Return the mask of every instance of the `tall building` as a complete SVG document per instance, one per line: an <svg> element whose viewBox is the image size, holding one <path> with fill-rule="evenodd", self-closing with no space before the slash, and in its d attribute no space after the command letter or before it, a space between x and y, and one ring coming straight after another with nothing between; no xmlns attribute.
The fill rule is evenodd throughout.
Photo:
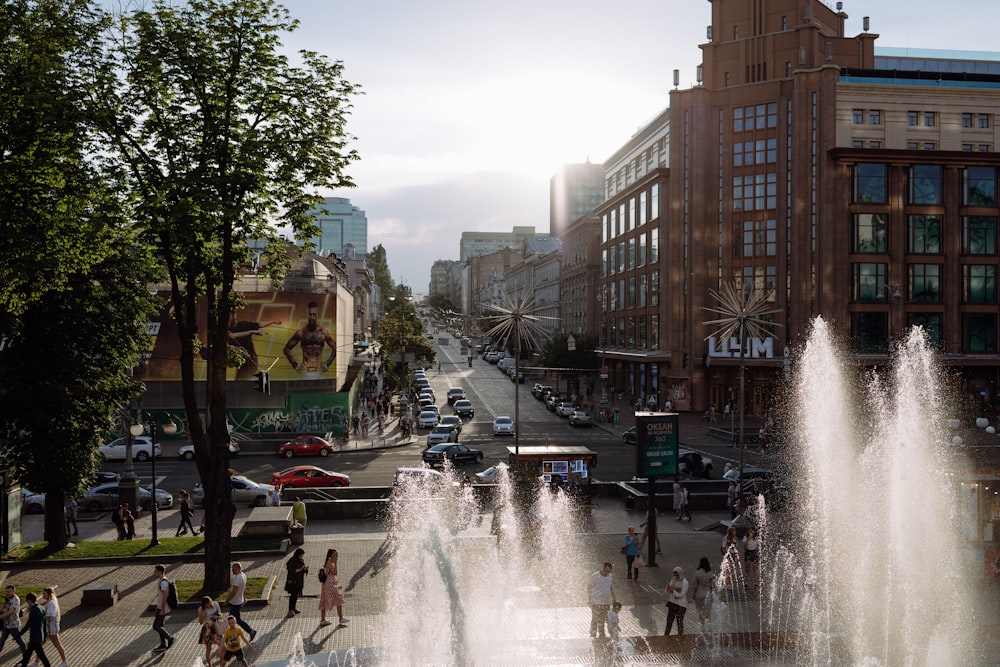
<svg viewBox="0 0 1000 667"><path fill-rule="evenodd" d="M997 409L998 354L997 233L997 130L1000 76L996 55L875 49L876 33L845 34L848 15L817 0L713 0L698 86L671 91L669 107L604 164L607 199L597 210L602 226L602 265L599 288L606 356L617 389L638 395L666 388L680 409L720 409L738 395L740 349L745 350L747 412L766 414L784 383L789 353L808 333L812 319L821 314L839 332L859 365L887 365L894 344L911 325L922 325L945 363L960 377L967 395L984 411ZM727 283L768 292L775 311L771 335L759 340L718 340L706 322L716 316L706 309L719 306L710 293Z"/></svg>
<svg viewBox="0 0 1000 667"><path fill-rule="evenodd" d="M605 197L604 184L604 167L600 164L594 164L589 162L581 164L566 164L550 179L550 236L561 238L572 222L592 213L595 208L603 202Z"/></svg>
<svg viewBox="0 0 1000 667"><path fill-rule="evenodd" d="M462 232L460 243L460 261L464 263L472 257L490 254L494 253L505 248L520 248L527 238L536 236L535 227L531 226L514 226L511 232L490 232L472 231Z"/></svg>
<svg viewBox="0 0 1000 667"><path fill-rule="evenodd" d="M367 219L364 211L352 205L349 199L337 197L326 197L323 205L312 211L316 218L316 223L320 228L320 235L310 240L315 244L314 252L323 256L335 254L346 259L353 259L363 256L367 251Z"/></svg>

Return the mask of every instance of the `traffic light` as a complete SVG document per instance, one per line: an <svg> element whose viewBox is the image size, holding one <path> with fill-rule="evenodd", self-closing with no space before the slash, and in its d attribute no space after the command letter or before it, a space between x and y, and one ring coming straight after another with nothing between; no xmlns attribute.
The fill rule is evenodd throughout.
<svg viewBox="0 0 1000 667"><path fill-rule="evenodd" d="M254 374L255 391L270 395L271 394L269 378L269 375L267 371L259 371Z"/></svg>

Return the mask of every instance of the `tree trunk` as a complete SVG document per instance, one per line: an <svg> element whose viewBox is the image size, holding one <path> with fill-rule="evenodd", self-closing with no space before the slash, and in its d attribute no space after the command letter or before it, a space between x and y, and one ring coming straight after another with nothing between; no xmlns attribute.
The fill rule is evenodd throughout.
<svg viewBox="0 0 1000 667"><path fill-rule="evenodd" d="M50 550L55 551L66 547L69 541L66 531L65 520L65 495L60 489L45 489L46 494L44 526L44 538L47 542Z"/></svg>

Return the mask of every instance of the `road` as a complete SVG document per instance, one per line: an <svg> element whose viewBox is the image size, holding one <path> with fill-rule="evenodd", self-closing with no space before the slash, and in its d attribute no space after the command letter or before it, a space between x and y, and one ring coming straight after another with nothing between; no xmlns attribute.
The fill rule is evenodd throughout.
<svg viewBox="0 0 1000 667"><path fill-rule="evenodd" d="M515 416L514 383L494 365L474 356L471 369L457 346L457 339L454 345L438 345L441 371L434 367L426 373L443 415L453 414L445 398L450 387L462 387L476 408L475 418L465 421L459 442L484 453L482 464L466 464L461 469L471 475L497 462L507 461L507 447L514 444L513 437L492 435L492 422L497 415ZM598 453L598 466L593 476L599 480L629 480L634 474L634 448L622 443L620 436L598 427L576 428L569 426L566 418L557 416L531 395L531 379L520 386L520 444L525 445L536 444L583 445ZM312 457L291 460L268 456L241 454L232 461L235 470L258 482L269 482L272 473L293 465L310 464L351 475L352 486L388 486L397 467L419 465L426 441L426 430L415 430L411 444L383 449L370 449L359 443L357 450L339 453L328 458ZM157 485L173 492L191 488L199 478L195 462L179 460L174 456L176 445L164 444L164 454L156 463ZM735 451L723 442L700 444L696 449L714 460L713 478L719 478L726 461L734 461ZM152 463L136 463L134 468L145 486L151 482ZM121 472L125 466L122 462L109 462L104 469ZM758 465L760 457L749 453L747 465Z"/></svg>

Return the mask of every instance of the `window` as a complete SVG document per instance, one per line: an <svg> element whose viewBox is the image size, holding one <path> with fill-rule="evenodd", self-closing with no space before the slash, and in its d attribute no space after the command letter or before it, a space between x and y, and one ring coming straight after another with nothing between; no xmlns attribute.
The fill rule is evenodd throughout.
<svg viewBox="0 0 1000 667"><path fill-rule="evenodd" d="M923 147L924 150L935 150L937 145L933 142L924 142Z"/></svg>
<svg viewBox="0 0 1000 667"><path fill-rule="evenodd" d="M659 305L659 292L660 290L659 271L652 271L650 274L650 305L655 306Z"/></svg>
<svg viewBox="0 0 1000 667"><path fill-rule="evenodd" d="M909 215L908 220L908 252L924 254L941 254L941 215Z"/></svg>
<svg viewBox="0 0 1000 667"><path fill-rule="evenodd" d="M942 343L942 318L941 314L935 313L907 313L907 328L915 327L922 327L929 343L932 348L940 348Z"/></svg>
<svg viewBox="0 0 1000 667"><path fill-rule="evenodd" d="M637 267L642 267L646 265L647 249L647 233L641 233L638 237Z"/></svg>
<svg viewBox="0 0 1000 667"><path fill-rule="evenodd" d="M908 293L910 301L922 303L941 303L941 264L913 264L908 267L909 277Z"/></svg>
<svg viewBox="0 0 1000 667"><path fill-rule="evenodd" d="M621 232L621 231L618 225L617 209L610 210L610 218L611 238L617 237Z"/></svg>
<svg viewBox="0 0 1000 667"><path fill-rule="evenodd" d="M978 128L982 129L986 129L990 127L990 114L984 113L979 114L977 119L978 123Z"/></svg>
<svg viewBox="0 0 1000 667"><path fill-rule="evenodd" d="M787 31L788 27L788 23L787 18L786 16L782 16L781 23L782 21L782 31Z"/></svg>
<svg viewBox="0 0 1000 667"><path fill-rule="evenodd" d="M791 78L792 74L792 67L790 62L786 61L785 68L785 78Z"/></svg>
<svg viewBox="0 0 1000 667"><path fill-rule="evenodd" d="M659 228L653 228L650 233L650 262L654 264L659 261Z"/></svg>
<svg viewBox="0 0 1000 667"><path fill-rule="evenodd" d="M608 248L609 256L609 273L613 275L617 270L617 246L613 244Z"/></svg>
<svg viewBox="0 0 1000 667"><path fill-rule="evenodd" d="M626 252L626 245L624 241L623 241L618 244L618 265L617 272L621 273L626 270L626 263L627 259Z"/></svg>
<svg viewBox="0 0 1000 667"><path fill-rule="evenodd" d="M869 123L872 125L881 125L881 111L877 109L869 110Z"/></svg>
<svg viewBox="0 0 1000 667"><path fill-rule="evenodd" d="M855 203L887 203L887 164L864 163L853 166L853 199Z"/></svg>
<svg viewBox="0 0 1000 667"><path fill-rule="evenodd" d="M645 225L648 219L647 201L647 192L644 191L639 194L639 216L638 225Z"/></svg>
<svg viewBox="0 0 1000 667"><path fill-rule="evenodd" d="M963 351L969 353L993 353L997 352L996 337L996 315L991 313L965 313L962 317L962 330Z"/></svg>
<svg viewBox="0 0 1000 667"><path fill-rule="evenodd" d="M857 352L868 353L886 352L888 345L888 314L883 312L859 312L852 314L852 338Z"/></svg>
<svg viewBox="0 0 1000 667"><path fill-rule="evenodd" d="M607 243L610 238L610 217L606 212L603 216L602 231L602 243Z"/></svg>
<svg viewBox="0 0 1000 667"><path fill-rule="evenodd" d="M649 343L651 349L659 349L659 315L654 314L650 316L649 337Z"/></svg>
<svg viewBox="0 0 1000 667"><path fill-rule="evenodd" d="M734 24L733 29L733 39L734 41L739 39L739 26Z"/></svg>
<svg viewBox="0 0 1000 667"><path fill-rule="evenodd" d="M936 113L931 111L925 111L924 114L924 125L928 127L932 127L936 125Z"/></svg>
<svg viewBox="0 0 1000 667"><path fill-rule="evenodd" d="M737 107L733 109L733 132L743 132L743 107Z"/></svg>
<svg viewBox="0 0 1000 667"><path fill-rule="evenodd" d="M973 145L971 144L967 144L963 143L962 146L962 151L969 152L973 151Z"/></svg>
<svg viewBox="0 0 1000 667"><path fill-rule="evenodd" d="M965 168L963 172L963 204L973 206L984 206L993 207L997 206L996 191L996 168L991 166L976 166Z"/></svg>
<svg viewBox="0 0 1000 667"><path fill-rule="evenodd" d="M993 216L964 216L962 220L963 228L963 253L971 255L996 255L996 228L997 218Z"/></svg>
<svg viewBox="0 0 1000 667"><path fill-rule="evenodd" d="M917 142L907 142L907 149L912 150L917 150L919 147L919 143Z"/></svg>
<svg viewBox="0 0 1000 667"><path fill-rule="evenodd" d="M882 144L882 142L878 140L873 140L869 142L869 147L877 149L877 148L881 148Z"/></svg>
<svg viewBox="0 0 1000 667"><path fill-rule="evenodd" d="M636 277L630 277L628 281L628 289L626 307L629 308L634 308L636 304Z"/></svg>
<svg viewBox="0 0 1000 667"><path fill-rule="evenodd" d="M910 204L922 204L926 205L941 204L941 189L942 171L940 166L934 165L915 165L910 168Z"/></svg>
<svg viewBox="0 0 1000 667"><path fill-rule="evenodd" d="M988 152L992 149L991 148L990 144L978 144L978 151L981 152Z"/></svg>
<svg viewBox="0 0 1000 667"><path fill-rule="evenodd" d="M852 120L853 124L864 124L864 109L853 109L852 114Z"/></svg>
<svg viewBox="0 0 1000 667"><path fill-rule="evenodd" d="M864 146L864 141L862 140L852 140L852 147L855 148L863 148Z"/></svg>
<svg viewBox="0 0 1000 667"><path fill-rule="evenodd" d="M639 317L639 334L638 343L640 349L647 349L647 318L644 314Z"/></svg>
<svg viewBox="0 0 1000 667"><path fill-rule="evenodd" d="M724 77L724 83L725 87L729 87L731 84L731 79L730 72L726 71Z"/></svg>
<svg viewBox="0 0 1000 667"><path fill-rule="evenodd" d="M880 292L887 281L888 264L882 263L857 263L852 265L852 284L853 300L860 302L878 302L884 300L884 292Z"/></svg>
<svg viewBox="0 0 1000 667"><path fill-rule="evenodd" d="M776 209L777 173L769 173L733 177L733 205L734 211L747 211L771 209Z"/></svg>
<svg viewBox="0 0 1000 667"><path fill-rule="evenodd" d="M908 126L917 126L919 123L919 112L915 111L907 111L907 122Z"/></svg>
<svg viewBox="0 0 1000 667"><path fill-rule="evenodd" d="M660 211L659 212L660 205L659 201L660 195L660 191L659 184L652 184L651 189L650 220L654 220L658 219Z"/></svg>
<svg viewBox="0 0 1000 667"><path fill-rule="evenodd" d="M996 265L963 265L963 298L966 304L989 304L996 303Z"/></svg>
<svg viewBox="0 0 1000 667"><path fill-rule="evenodd" d="M628 239L628 255L627 266L628 270L634 269L636 265L636 238L632 238Z"/></svg>
<svg viewBox="0 0 1000 667"><path fill-rule="evenodd" d="M887 253L886 218L885 214L854 214L853 252L862 253Z"/></svg>
<svg viewBox="0 0 1000 667"><path fill-rule="evenodd" d="M637 213L636 209L637 205L637 201L635 197L629 199L629 203L628 224L627 229L631 230L635 228L637 223Z"/></svg>
<svg viewBox="0 0 1000 667"><path fill-rule="evenodd" d="M608 249L602 249L602 259L601 276L608 276Z"/></svg>
<svg viewBox="0 0 1000 667"><path fill-rule="evenodd" d="M961 118L961 126L964 128L970 128L974 127L973 122L974 117L972 113L962 113Z"/></svg>
<svg viewBox="0 0 1000 667"><path fill-rule="evenodd" d="M647 303L647 276L643 274L639 276L638 307L646 307Z"/></svg>

